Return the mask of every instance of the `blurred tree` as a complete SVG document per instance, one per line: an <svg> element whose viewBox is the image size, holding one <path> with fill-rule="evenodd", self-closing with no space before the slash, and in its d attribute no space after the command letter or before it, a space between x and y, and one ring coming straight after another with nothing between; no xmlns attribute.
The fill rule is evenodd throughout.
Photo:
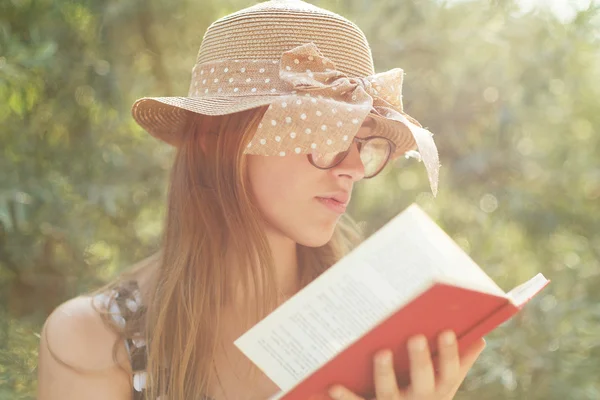
<svg viewBox="0 0 600 400"><path fill-rule="evenodd" d="M544 11L522 12L515 1L460 1L324 0L312 2L351 18L367 33L379 72L400 65L407 73L404 92L406 110L435 132L443 164L440 195L435 200L428 194L424 172L419 164L401 159L376 180L360 183L350 213L373 231L415 199L504 287L510 288L540 270L554 281L541 298L489 338L488 347L462 391L460 399L600 399L600 295L600 162L600 99L599 6L594 2L568 22ZM0 285L0 399L34 399L38 332L47 314L61 302L108 279L155 248L162 224L166 176L173 151L141 131L128 114L133 99L147 95L177 95L185 93L202 34L212 20L254 3L242 0L214 1L115 1L15 0L0 2Z"/></svg>

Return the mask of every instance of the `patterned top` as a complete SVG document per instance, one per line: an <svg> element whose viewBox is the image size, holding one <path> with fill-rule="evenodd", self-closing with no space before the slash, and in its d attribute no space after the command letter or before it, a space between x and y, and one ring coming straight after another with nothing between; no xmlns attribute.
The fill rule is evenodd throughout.
<svg viewBox="0 0 600 400"><path fill-rule="evenodd" d="M113 320L119 327L124 328L128 320L137 315L145 312L145 307L142 303L141 295L136 281L131 280L122 283L118 288L96 296L95 300L109 311ZM125 340L125 346L129 356L132 370L133 370L133 391L132 400L145 400L145 393L147 376L146 369L147 359L145 338L140 334L137 334Z"/></svg>

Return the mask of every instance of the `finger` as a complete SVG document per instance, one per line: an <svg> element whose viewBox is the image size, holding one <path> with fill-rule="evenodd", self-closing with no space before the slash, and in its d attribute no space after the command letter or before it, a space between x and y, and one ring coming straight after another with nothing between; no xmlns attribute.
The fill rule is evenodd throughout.
<svg viewBox="0 0 600 400"><path fill-rule="evenodd" d="M376 399L379 400L394 400L399 398L399 390L396 377L393 366L393 355L391 351L385 349L385 351L378 352L374 358L374 376Z"/></svg>
<svg viewBox="0 0 600 400"><path fill-rule="evenodd" d="M456 386L460 385L461 375L461 365L456 337L455 333L452 331L446 331L438 336L439 368L439 381L438 379L437 389L439 393L445 395L451 393Z"/></svg>
<svg viewBox="0 0 600 400"><path fill-rule="evenodd" d="M410 377L411 381L410 390L414 395L429 395L435 391L435 379L432 361L427 340L423 334L410 339L408 343L408 351L410 363Z"/></svg>
<svg viewBox="0 0 600 400"><path fill-rule="evenodd" d="M348 389L340 385L334 385L328 392L330 397L335 400L364 400L363 398L355 394Z"/></svg>

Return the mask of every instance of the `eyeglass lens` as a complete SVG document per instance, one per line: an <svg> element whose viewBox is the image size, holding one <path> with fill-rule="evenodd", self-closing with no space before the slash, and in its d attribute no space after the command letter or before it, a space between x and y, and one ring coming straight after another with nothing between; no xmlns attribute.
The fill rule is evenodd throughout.
<svg viewBox="0 0 600 400"><path fill-rule="evenodd" d="M373 137L358 142L359 155L365 171L365 178L369 178L375 176L385 165L389 157L391 151L391 147L390 143L387 139L378 137ZM319 168L326 169L331 168L342 162L349 153L351 149L338 153L327 153L323 154L316 152L312 153L311 160L314 165Z"/></svg>

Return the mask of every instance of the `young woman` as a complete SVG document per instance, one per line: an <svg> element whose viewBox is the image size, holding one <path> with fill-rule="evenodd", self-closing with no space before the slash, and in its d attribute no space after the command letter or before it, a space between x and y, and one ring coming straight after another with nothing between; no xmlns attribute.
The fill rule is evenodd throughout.
<svg viewBox="0 0 600 400"><path fill-rule="evenodd" d="M343 17L297 0L273 0L237 12L213 23L204 36L187 97L142 98L133 104L133 116L149 133L178 148L171 175L163 241L158 251L97 292L70 300L57 308L44 324L39 359L39 399L163 399L266 400L278 389L232 345L237 337L347 253L361 236L344 216L355 182L376 176L391 159L418 149L430 176L434 192L437 179L437 153L430 134L403 112L401 99L402 69L374 74L370 49L362 31ZM374 355L374 378L377 400L422 399L451 399L484 346L482 341L459 356L454 332L444 332L439 338L440 354L438 366L433 364L423 335L409 340L411 386L399 389L387 348ZM331 398L357 400L361 397L338 385L331 388Z"/></svg>

